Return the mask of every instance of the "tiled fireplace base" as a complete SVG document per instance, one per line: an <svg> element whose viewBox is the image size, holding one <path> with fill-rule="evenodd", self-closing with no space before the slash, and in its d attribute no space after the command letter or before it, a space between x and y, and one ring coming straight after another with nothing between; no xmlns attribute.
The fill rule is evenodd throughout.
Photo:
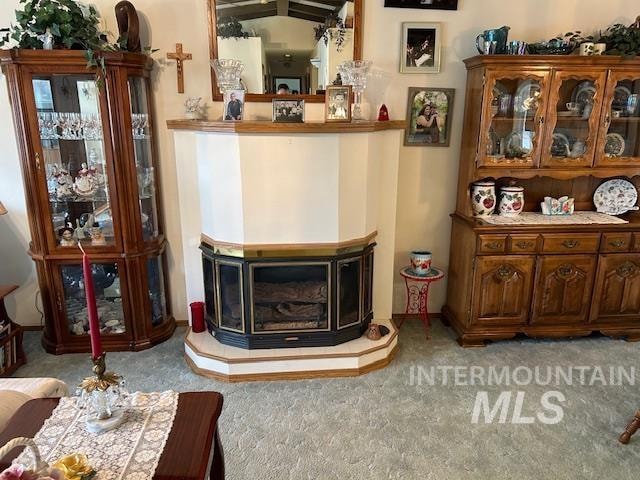
<svg viewBox="0 0 640 480"><path fill-rule="evenodd" d="M384 367L390 363L397 351L398 331L391 320L374 320L374 322L387 326L390 330L389 334L377 341L372 341L363 336L357 339L340 345L329 347L286 348L263 350L248 350L221 344L207 332L195 333L189 330L185 342L185 359L194 372L219 380L231 382L271 380L284 380L331 377L358 376Z"/></svg>

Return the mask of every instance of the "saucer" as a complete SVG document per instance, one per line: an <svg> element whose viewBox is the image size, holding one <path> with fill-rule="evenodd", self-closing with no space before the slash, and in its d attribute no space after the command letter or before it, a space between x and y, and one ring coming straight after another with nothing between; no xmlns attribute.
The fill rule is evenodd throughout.
<svg viewBox="0 0 640 480"><path fill-rule="evenodd" d="M428 278L437 276L441 273L438 270L432 267L430 269L426 274L421 274L416 272L413 268L409 267L407 267L406 272L411 275L417 277L424 278Z"/></svg>

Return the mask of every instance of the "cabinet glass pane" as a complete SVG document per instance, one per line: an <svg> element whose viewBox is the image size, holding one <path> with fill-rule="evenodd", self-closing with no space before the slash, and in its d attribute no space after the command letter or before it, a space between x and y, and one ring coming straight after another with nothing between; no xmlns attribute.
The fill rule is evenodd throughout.
<svg viewBox="0 0 640 480"><path fill-rule="evenodd" d="M592 80L571 78L561 81L558 93L558 100L555 107L557 118L552 138L550 149L547 154L557 159L576 159L584 156L590 147L587 143L590 133L590 120L594 110L594 97L596 93L596 86ZM594 140L596 135L591 135Z"/></svg>
<svg viewBox="0 0 640 480"><path fill-rule="evenodd" d="M166 300L164 278L162 257L154 257L147 260L147 277L152 318L152 326L160 326L167 318Z"/></svg>
<svg viewBox="0 0 640 480"><path fill-rule="evenodd" d="M207 321L211 321L215 325L217 325L217 320L215 308L215 290L214 267L213 260L207 257L203 257L203 267L204 285L205 297L206 315Z"/></svg>
<svg viewBox="0 0 640 480"><path fill-rule="evenodd" d="M126 328L123 311L120 278L117 264L113 263L92 264L92 273L101 333L106 334L125 334ZM69 333L75 336L88 334L89 327L84 284L82 265L65 265L60 268L62 280L65 306Z"/></svg>
<svg viewBox="0 0 640 480"><path fill-rule="evenodd" d="M538 109L542 108L540 81L534 79L498 78L493 88L490 109L491 119L486 141L486 153L491 163L521 163L530 162L534 153L534 139L539 138L539 125L536 119Z"/></svg>
<svg viewBox="0 0 640 480"><path fill-rule="evenodd" d="M605 142L604 152L606 157L612 158L623 157L640 157L640 79L627 79L617 82L611 105L610 122Z"/></svg>
<svg viewBox="0 0 640 480"><path fill-rule="evenodd" d="M138 194L141 218L143 238L149 240L159 235L157 202L156 195L155 175L153 163L152 143L148 93L146 80L142 77L130 77L128 82L131 108L132 135L138 184Z"/></svg>
<svg viewBox="0 0 640 480"><path fill-rule="evenodd" d="M99 94L93 75L48 75L44 76L34 76L32 80L38 117L40 139L44 158L40 160L46 173L48 194L51 207L52 227L61 247L76 247L78 239L86 246L101 246L115 244L113 222L109 197L109 181L105 153Z"/></svg>

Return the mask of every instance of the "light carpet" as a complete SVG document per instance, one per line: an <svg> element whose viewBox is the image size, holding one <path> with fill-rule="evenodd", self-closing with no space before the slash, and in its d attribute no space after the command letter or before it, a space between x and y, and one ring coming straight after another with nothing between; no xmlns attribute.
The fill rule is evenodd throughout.
<svg viewBox="0 0 640 480"><path fill-rule="evenodd" d="M577 339L570 341L508 341L491 344L485 349L461 349L449 329L436 322L431 341L425 341L420 323L408 320L401 330L399 351L394 361L386 368L361 377L299 381L228 384L194 375L183 360L183 329L179 329L172 339L150 350L137 353L108 353L108 367L124 375L130 390L220 391L225 397L220 426L228 480L369 479L605 479L637 479L640 462L640 432L630 445L622 446L615 440L640 404L638 388L625 379L622 385L583 385L575 371L573 385L510 385L506 386L454 385L456 371L461 375L494 367L520 368L518 380L524 384L528 370L538 366L601 366L609 378L609 366L622 367L640 377L638 354L640 345L606 338ZM25 340L29 363L17 371L17 376L55 376L74 386L90 371L87 354L56 356L46 354L39 345L39 333L27 333ZM472 423L473 406L480 391L487 391L492 403L503 390L513 395L506 423L499 423L499 418L487 424L482 416L477 424ZM548 425L536 420L536 413L553 414L541 407L541 396L551 390L559 391L567 400L561 404L563 417L559 423ZM450 367L445 380L444 369L435 370L435 385L412 385L411 371L430 372L430 366ZM534 424L511 424L517 391L525 392L521 417L532 417ZM586 383L590 383L593 367L587 371ZM460 375L458 383L471 382Z"/></svg>

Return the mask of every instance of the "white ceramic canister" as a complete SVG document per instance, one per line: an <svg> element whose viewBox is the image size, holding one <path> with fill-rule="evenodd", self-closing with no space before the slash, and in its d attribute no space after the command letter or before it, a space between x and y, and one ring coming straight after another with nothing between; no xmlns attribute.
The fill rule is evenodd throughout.
<svg viewBox="0 0 640 480"><path fill-rule="evenodd" d="M524 188L519 186L507 186L501 188L500 191L499 214L503 216L516 216L520 214L524 207Z"/></svg>
<svg viewBox="0 0 640 480"><path fill-rule="evenodd" d="M494 212L496 201L495 182L491 181L479 181L472 184L471 189L472 208L474 216L479 217L485 217L489 216Z"/></svg>

